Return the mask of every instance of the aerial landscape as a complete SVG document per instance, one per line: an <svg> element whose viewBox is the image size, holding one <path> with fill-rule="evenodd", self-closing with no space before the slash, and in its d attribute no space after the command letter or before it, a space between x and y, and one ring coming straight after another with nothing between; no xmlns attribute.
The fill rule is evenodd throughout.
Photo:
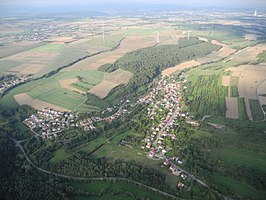
<svg viewBox="0 0 266 200"><path fill-rule="evenodd" d="M174 0L137 1L107 0L92 1L48 0L46 2L29 0L0 1L0 159L0 199L7 200L23 199L74 200L156 200L179 199L226 200L237 199L266 200L266 3L262 0L216 0L188 0L182 3Z"/></svg>

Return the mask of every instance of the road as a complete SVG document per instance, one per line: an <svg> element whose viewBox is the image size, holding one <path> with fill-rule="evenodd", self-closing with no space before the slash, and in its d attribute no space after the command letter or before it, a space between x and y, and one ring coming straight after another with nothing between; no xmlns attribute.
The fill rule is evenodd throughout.
<svg viewBox="0 0 266 200"><path fill-rule="evenodd" d="M160 137L161 139L161 136L164 130L168 128L169 127L171 122L175 119L178 111L178 108L176 104L175 109L172 115L167 122L163 128L159 131L156 139L153 144L155 148L156 147L157 149L157 144ZM209 188L208 187L208 185L185 170L178 166L174 163L168 158L163 154L160 155L165 159L169 160L169 163L175 167L177 169L184 172L185 173L192 179L196 181L205 187ZM204 116L207 117L209 116Z"/></svg>
<svg viewBox="0 0 266 200"><path fill-rule="evenodd" d="M39 167L32 162L21 145L21 143L27 140L29 140L28 139L20 141L13 139L15 138L9 137L16 145L18 147L19 147L26 159L29 164L36 169L42 172L47 174L54 175L54 176L69 179L83 181L89 181L93 180L98 181L115 181L124 181L133 183L137 185L148 189L158 193L165 196L169 197L173 199L183 199L170 194L162 191L158 189L151 187L139 182L135 181L134 180L121 177L84 177L72 176L58 173L47 170L40 167Z"/></svg>
<svg viewBox="0 0 266 200"><path fill-rule="evenodd" d="M178 110L177 105L175 105L175 109L172 115L169 119L165 125L158 133L156 139L153 143L153 146L157 147L157 144L160 137L161 139L162 134L164 131L164 130L168 128L170 124L173 120L174 118L175 120Z"/></svg>

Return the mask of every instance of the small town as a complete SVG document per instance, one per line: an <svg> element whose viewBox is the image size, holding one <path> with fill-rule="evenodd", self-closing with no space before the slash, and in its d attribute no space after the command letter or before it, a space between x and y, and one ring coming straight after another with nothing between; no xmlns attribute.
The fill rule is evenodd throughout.
<svg viewBox="0 0 266 200"><path fill-rule="evenodd" d="M38 113L32 115L28 118L24 120L24 124L31 129L32 132L38 136L44 139L55 139L60 133L69 128L81 128L85 131L90 131L96 129L95 123L103 121L110 123L114 120L120 118L123 114L127 113L127 109L125 109L123 104L115 113L110 116L104 118L95 116L90 118L82 119L78 113L72 112L61 112L53 109L47 108L36 112ZM108 108L102 113L113 111L113 108Z"/></svg>
<svg viewBox="0 0 266 200"><path fill-rule="evenodd" d="M183 81L177 81L172 77L162 78L158 83L156 87L151 91L149 95L145 96L144 98L140 98L138 102L147 104L147 117L148 115L152 124L151 130L147 130L146 136L142 147L147 153L147 157L150 159L160 160L164 160L162 166L169 168L173 175L179 176L184 180L188 179L188 174L178 167L177 164L181 165L185 162L177 156L174 156L170 158L166 158L166 153L172 148L168 145L169 141L177 139L175 133L174 135L174 130L179 126L177 118L184 118L186 122L194 126L199 126L198 122L191 119L191 118L187 112L183 111L182 102L181 90L186 88L186 83L187 81L184 77L184 73L180 73L179 78ZM183 182L179 182L178 185L179 188L188 188Z"/></svg>
<svg viewBox="0 0 266 200"><path fill-rule="evenodd" d="M20 84L25 82L29 80L32 77L29 75L23 75L19 77L17 75L9 74L8 75L4 75L0 76L0 97L9 89Z"/></svg>

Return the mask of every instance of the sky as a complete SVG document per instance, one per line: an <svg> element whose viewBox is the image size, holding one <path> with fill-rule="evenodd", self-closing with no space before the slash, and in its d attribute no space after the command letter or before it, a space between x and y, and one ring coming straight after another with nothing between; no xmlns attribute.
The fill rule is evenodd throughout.
<svg viewBox="0 0 266 200"><path fill-rule="evenodd" d="M134 9L135 8L152 8L152 6L155 6L163 8L171 8L172 4L180 7L197 8L204 8L209 7L233 9L242 8L253 10L256 8L260 11L266 11L266 0L133 0L72 0L0 0L0 10L5 11L5 8L13 8L13 10L18 10L29 9L33 10L36 8L45 10L49 10L48 6L49 7L55 10L61 10L65 9L72 10L80 10L84 9L97 10L104 9L110 7L119 9L124 8ZM37 9L34 10L37 12ZM174 8L176 7L172 6Z"/></svg>
<svg viewBox="0 0 266 200"><path fill-rule="evenodd" d="M198 6L202 5L204 6L208 5L213 6L217 6L222 5L220 6L228 5L247 6L251 5L266 6L266 0L133 0L135 1L129 0L0 0L0 5L9 5L30 4L34 4L36 5L40 4L44 5L61 4L66 4L70 5L75 4L88 4L92 3L95 4L95 2L100 3L105 3L109 4L118 3L130 3L132 4L137 3L154 4L170 4L183 5L194 6L192 5Z"/></svg>

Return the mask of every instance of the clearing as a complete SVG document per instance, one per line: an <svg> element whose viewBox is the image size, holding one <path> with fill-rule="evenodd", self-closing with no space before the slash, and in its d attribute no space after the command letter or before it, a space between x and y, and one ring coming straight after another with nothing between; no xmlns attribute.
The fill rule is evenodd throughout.
<svg viewBox="0 0 266 200"><path fill-rule="evenodd" d="M110 73L106 73L104 79L105 81L109 81L116 84L120 85L121 84L127 84L132 76L133 75L129 72L121 69L117 69L116 71Z"/></svg>

